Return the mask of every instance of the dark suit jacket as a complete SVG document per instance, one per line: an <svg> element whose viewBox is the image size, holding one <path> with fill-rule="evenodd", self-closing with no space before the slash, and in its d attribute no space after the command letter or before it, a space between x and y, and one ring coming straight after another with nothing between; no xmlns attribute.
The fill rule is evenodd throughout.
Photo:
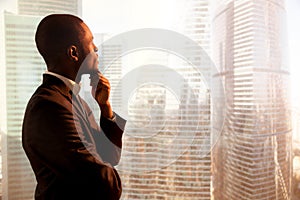
<svg viewBox="0 0 300 200"><path fill-rule="evenodd" d="M35 195L36 200L98 200L112 200L119 199L122 191L120 178L116 170L112 167L119 162L122 144L122 135L125 124L125 120L117 116L117 123L104 118L100 118L100 128L97 124L91 111L87 104L81 99L72 98L72 91L59 79L50 75L44 75L43 83L36 91L31 98L27 106L23 122L22 139L23 147L29 159L37 180L37 184Z"/></svg>

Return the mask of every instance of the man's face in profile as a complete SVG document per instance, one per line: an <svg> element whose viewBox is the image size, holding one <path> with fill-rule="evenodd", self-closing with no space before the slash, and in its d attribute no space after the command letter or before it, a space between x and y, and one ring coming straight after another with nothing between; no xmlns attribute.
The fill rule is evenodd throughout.
<svg viewBox="0 0 300 200"><path fill-rule="evenodd" d="M83 61L80 67L79 72L81 74L92 74L97 72L98 70L98 59L97 48L94 43L93 40L93 36L89 28L83 23L82 22L82 27L84 31L84 37L83 37L81 42L83 51Z"/></svg>

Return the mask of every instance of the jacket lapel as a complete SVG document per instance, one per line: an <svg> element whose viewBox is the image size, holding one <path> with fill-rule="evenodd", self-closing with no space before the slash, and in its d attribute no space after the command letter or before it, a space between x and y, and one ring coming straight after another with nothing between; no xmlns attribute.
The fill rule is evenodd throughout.
<svg viewBox="0 0 300 200"><path fill-rule="evenodd" d="M87 122L88 122L87 119L83 106L79 100L79 97L76 97L73 93L71 89L62 81L58 78L54 76L48 74L44 74L43 77L43 84L54 89L64 96L68 102L69 101L72 105L72 109L73 114L77 114L81 116L79 117Z"/></svg>
<svg viewBox="0 0 300 200"><path fill-rule="evenodd" d="M72 111L73 115L77 115L81 125L85 139L93 143L95 143L92 137L91 138L91 133L92 131L90 129L88 116L86 112L85 108L79 96L75 96L70 88L62 81L58 78L54 76L48 74L44 74L43 77L43 84L44 86L52 88L56 90L65 97L67 101L69 101L72 106Z"/></svg>

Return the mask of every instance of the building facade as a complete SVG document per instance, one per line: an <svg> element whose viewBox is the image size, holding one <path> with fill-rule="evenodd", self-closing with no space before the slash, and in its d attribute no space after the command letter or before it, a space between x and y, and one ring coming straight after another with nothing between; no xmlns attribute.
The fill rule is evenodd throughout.
<svg viewBox="0 0 300 200"><path fill-rule="evenodd" d="M286 61L285 46L285 17L284 0L248 0L226 1L217 1L216 13L213 20L214 30L214 59L220 72L216 75L222 77L226 95L226 113L225 124L221 138L214 152L213 162L214 178L214 199L236 200L264 199L281 200L290 199L291 183L291 123L288 82L289 74Z"/></svg>
<svg viewBox="0 0 300 200"><path fill-rule="evenodd" d="M46 65L36 48L34 40L35 32L38 24L44 15L57 12L65 12L76 14L81 6L77 0L60 2L48 1L30 1L20 0L18 3L18 13L16 14L5 12L3 23L4 30L5 70L5 82L6 88L5 99L6 105L4 106L6 115L6 129L2 134L1 140L2 146L2 172L3 176L2 183L2 199L20 199L29 200L33 199L36 181L28 160L23 150L21 142L21 134L23 118L26 105L30 97L33 93L37 86L41 84L42 74L46 69Z"/></svg>
<svg viewBox="0 0 300 200"><path fill-rule="evenodd" d="M125 74L122 70L122 78L125 82L130 75L130 81L136 86L133 91L128 91L129 85L123 85L122 106L129 105L124 110L129 114L123 140L123 152L120 164L117 166L123 182L123 192L122 199L198 199L211 199L211 154L204 146L209 146L211 129L209 90L205 84L201 73L210 73L209 67L200 72L198 68L185 61L177 60L174 55L147 49L136 51L117 59L110 71L119 71L117 63L122 59L122 69L126 68L128 61L130 67L135 66ZM185 7L184 26L182 33L193 40L209 54L210 50L210 17L209 0L190 0L184 2ZM176 95L169 86L162 83L170 81L180 86ZM191 55L186 60L201 60L201 55ZM183 79L176 79L171 72L175 72ZM114 82L114 77L110 78L111 74L107 73L108 79Z"/></svg>
<svg viewBox="0 0 300 200"><path fill-rule="evenodd" d="M7 133L2 136L3 171L3 199L13 198L18 199L32 199L35 187L35 179L27 158L22 148L21 139L21 133L23 117L26 104L34 90L41 82L41 74L45 69L43 62L36 49L34 39L35 30L40 18L36 17L24 17L20 15L5 13L5 41L6 63L6 95L7 129Z"/></svg>
<svg viewBox="0 0 300 200"><path fill-rule="evenodd" d="M66 0L62 1L58 0L18 0L18 14L24 15L43 16L44 16L51 13L66 13L78 15L81 15L82 9L82 4L81 0Z"/></svg>

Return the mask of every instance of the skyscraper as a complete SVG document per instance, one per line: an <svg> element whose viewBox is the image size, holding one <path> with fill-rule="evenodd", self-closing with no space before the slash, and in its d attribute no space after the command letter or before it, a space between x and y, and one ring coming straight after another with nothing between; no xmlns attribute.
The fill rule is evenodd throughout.
<svg viewBox="0 0 300 200"><path fill-rule="evenodd" d="M81 0L66 0L62 1L60 0L18 0L18 7L19 13L17 14L26 15L43 16L52 13L66 13L78 15L81 15Z"/></svg>
<svg viewBox="0 0 300 200"><path fill-rule="evenodd" d="M2 163L3 167L2 171L3 175L3 199L33 199L35 184L35 179L27 158L24 153L21 143L21 135L22 123L24 112L27 102L37 86L41 83L42 72L46 70L45 64L38 52L35 46L34 37L36 28L43 15L50 13L63 12L64 5L67 12L75 14L79 11L80 6L77 0L65 1L61 3L57 1L31 1L19 0L19 13L15 14L4 12L4 19L5 55L5 61L6 71L5 75L6 85L6 115L7 122L6 131L2 136ZM72 4L71 8L68 4Z"/></svg>
<svg viewBox="0 0 300 200"><path fill-rule="evenodd" d="M200 117L192 119L198 121L198 127L191 145L187 153L187 161L184 166L185 167L189 166L189 170L193 172L194 178L183 177L181 178L194 182L193 187L186 186L187 194L194 190L194 194L185 198L188 199L196 199L207 200L211 199L211 186L212 180L211 167L212 163L211 158L211 148L213 132L212 126L213 124L211 120L212 119L211 90L209 87L211 80L211 66L209 62L205 63L204 60L205 56L210 56L211 52L211 1L205 0L187 0L186 3L185 25L184 34L196 42L200 48L202 48L206 55L192 55L191 60L195 59L196 69L191 71L190 71L189 67L184 66L180 71L187 77L191 77L191 81L188 84L193 87L197 94L196 97L199 100L195 101L191 100L191 94L186 93L186 89L183 91L186 101L184 106L193 106L195 110L198 106L198 112L187 112L187 119L196 114ZM188 123L186 127L190 127L192 124Z"/></svg>
<svg viewBox="0 0 300 200"><path fill-rule="evenodd" d="M203 80L197 68L181 60L177 62L174 55L147 49L139 49L139 51L123 57L122 68L126 67L126 61L130 60L135 67L127 73L135 74L129 77L136 86L133 91L129 91L129 99L122 97L124 105L128 105L128 120L123 140L123 152L121 161L118 167L123 183L123 199L211 199L211 159L210 152L202 146L209 145L210 127L210 113L209 90L204 86L204 82L210 80ZM185 23L184 33L195 41L208 53L210 52L209 1L205 0L186 1ZM168 85L160 84L159 80L170 80L180 85L179 93L175 94ZM200 58L204 55L191 55L186 60ZM173 78L171 71L178 73L182 79ZM200 72L209 74L210 66ZM141 63L133 64L135 59L141 59ZM128 89L128 85L124 85L124 90ZM128 74L123 75L123 81ZM198 94L193 97L193 91Z"/></svg>
<svg viewBox="0 0 300 200"><path fill-rule="evenodd" d="M214 153L214 199L235 200L265 199L280 200L290 199L291 181L290 177L291 173L291 126L289 108L288 72L285 53L285 17L284 0L236 0L218 1L213 23L214 27L214 59L220 72L217 76L221 76L226 90L226 117L221 139Z"/></svg>
<svg viewBox="0 0 300 200"><path fill-rule="evenodd" d="M20 15L5 13L5 35L6 67L6 84L7 132L8 133L2 136L3 142L2 150L3 156L3 199L11 198L20 199L32 199L34 191L35 181L27 158L22 148L21 141L21 133L22 123L25 106L35 87L40 83L41 77L41 72L45 70L43 62L35 48L34 39L34 33L37 25L40 18L36 17L24 17Z"/></svg>

